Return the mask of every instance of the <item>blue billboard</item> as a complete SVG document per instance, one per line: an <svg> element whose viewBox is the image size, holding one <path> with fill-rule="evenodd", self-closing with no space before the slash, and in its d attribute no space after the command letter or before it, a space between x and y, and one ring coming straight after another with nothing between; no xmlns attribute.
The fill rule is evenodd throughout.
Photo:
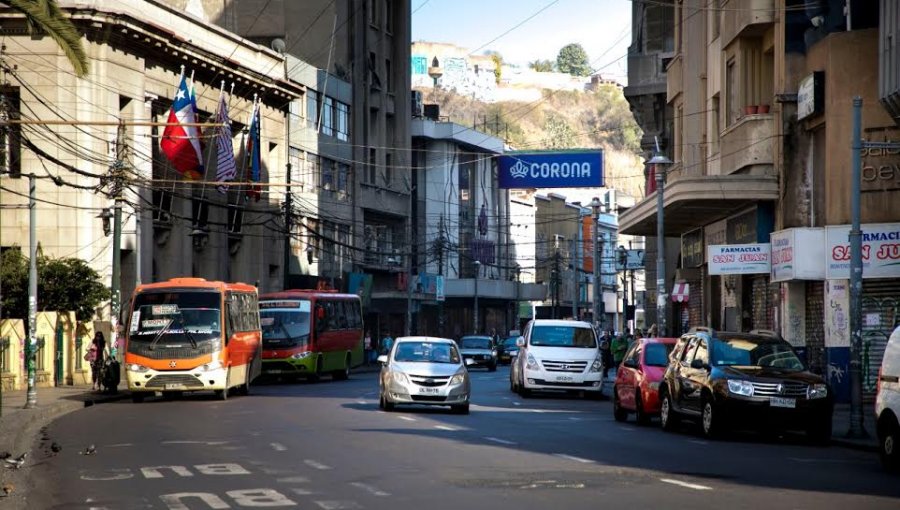
<svg viewBox="0 0 900 510"><path fill-rule="evenodd" d="M552 152L512 152L499 156L499 188L561 188L584 187L604 187L603 168L603 155L600 149Z"/></svg>

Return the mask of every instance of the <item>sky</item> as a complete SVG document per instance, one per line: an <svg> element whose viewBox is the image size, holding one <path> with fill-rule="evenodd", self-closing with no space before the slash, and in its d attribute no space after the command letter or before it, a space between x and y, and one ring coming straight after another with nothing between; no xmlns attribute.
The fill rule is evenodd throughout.
<svg viewBox="0 0 900 510"><path fill-rule="evenodd" d="M499 52L507 63L522 65L537 59L555 60L560 48L570 43L580 43L588 54L592 69L600 69L600 74L626 83L626 52L631 40L631 16L632 2L628 0L411 0L412 18L412 40L449 43L464 47L478 55L490 49Z"/></svg>

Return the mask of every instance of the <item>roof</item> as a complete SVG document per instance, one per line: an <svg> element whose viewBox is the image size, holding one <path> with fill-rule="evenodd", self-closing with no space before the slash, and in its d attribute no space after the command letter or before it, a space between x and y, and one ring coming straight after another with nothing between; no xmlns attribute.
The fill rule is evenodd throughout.
<svg viewBox="0 0 900 510"><path fill-rule="evenodd" d="M187 288L226 290L226 289L256 292L258 290L254 286L240 282L234 283L207 280L203 278L185 277L178 277L163 281L139 285L135 291L137 293L148 291L178 288L182 289Z"/></svg>
<svg viewBox="0 0 900 510"><path fill-rule="evenodd" d="M644 344L659 343L668 344L675 344L679 338L661 337L653 337L651 338L643 338L639 340Z"/></svg>
<svg viewBox="0 0 900 510"><path fill-rule="evenodd" d="M564 326L582 328L586 328L591 329L592 327L589 323L582 321L569 320L547 319L535 319L532 321L534 326Z"/></svg>
<svg viewBox="0 0 900 510"><path fill-rule="evenodd" d="M320 298L359 299L359 296L355 294L349 294L339 293L335 291L326 291L310 289L289 289L284 291L272 292L260 295L260 300L277 299L289 299L310 298L315 297Z"/></svg>
<svg viewBox="0 0 900 510"><path fill-rule="evenodd" d="M434 337L424 336L411 336L407 337L400 337L396 339L396 343L409 342L426 342L441 343L456 344L453 340L445 338Z"/></svg>

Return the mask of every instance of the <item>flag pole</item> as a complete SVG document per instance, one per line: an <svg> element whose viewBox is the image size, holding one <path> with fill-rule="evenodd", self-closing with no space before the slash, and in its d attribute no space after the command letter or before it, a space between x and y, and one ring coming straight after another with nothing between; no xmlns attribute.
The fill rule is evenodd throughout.
<svg viewBox="0 0 900 510"><path fill-rule="evenodd" d="M171 170L177 174L174 176L172 186L170 193L174 199L176 189L178 172L174 170L174 166L170 164L164 173L168 176ZM180 75L177 81L176 90L180 87L180 82L184 79L186 67L183 63L180 67ZM157 143L161 143L165 129L159 137ZM170 106L170 109L174 107L175 106ZM161 200L161 206L162 204L162 198ZM166 120L168 121L168 117Z"/></svg>
<svg viewBox="0 0 900 510"><path fill-rule="evenodd" d="M201 202L205 197L205 191L207 182L210 180L209 173L209 169L211 166L212 155L217 151L216 143L212 143L207 149L207 163L204 168L203 177L203 181L201 189L201 197L200 195ZM221 80L219 101L217 104L217 109L214 118L218 119L221 107L220 107L224 93L224 80ZM218 134L217 132L222 127L217 127L212 130L214 134ZM212 140L216 140L214 136Z"/></svg>

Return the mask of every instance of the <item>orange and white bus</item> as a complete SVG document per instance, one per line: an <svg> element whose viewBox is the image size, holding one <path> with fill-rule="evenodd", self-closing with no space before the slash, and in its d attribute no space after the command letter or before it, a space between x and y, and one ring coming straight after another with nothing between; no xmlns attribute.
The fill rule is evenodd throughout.
<svg viewBox="0 0 900 510"><path fill-rule="evenodd" d="M164 394L179 394L186 391L213 390L220 399L226 399L231 388L238 388L242 394L248 394L251 382L261 373L262 349L257 288L247 284L210 281L200 278L175 278L164 282L142 285L137 288L132 299L127 327L124 356L127 384L135 402L140 402L148 395L158 391Z"/></svg>
<svg viewBox="0 0 900 510"><path fill-rule="evenodd" d="M304 378L316 382L323 374L331 374L333 379L348 379L351 367L361 364L363 360L363 338L364 332L360 297L354 294L341 294L336 291L320 290L286 290L281 292L265 294L260 297L260 309L263 344L263 373L291 378Z"/></svg>

